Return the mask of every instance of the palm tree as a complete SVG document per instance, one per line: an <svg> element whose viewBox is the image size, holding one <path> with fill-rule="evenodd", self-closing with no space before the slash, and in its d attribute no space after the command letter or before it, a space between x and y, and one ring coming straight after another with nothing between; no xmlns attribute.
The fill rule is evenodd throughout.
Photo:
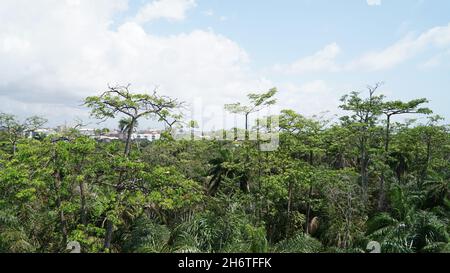
<svg viewBox="0 0 450 273"><path fill-rule="evenodd" d="M433 203L437 205L441 205L445 203L445 199L450 199L450 179L446 179L442 177L438 177L438 178L428 180L423 183L423 187L425 188L427 192L427 196Z"/></svg>
<svg viewBox="0 0 450 273"><path fill-rule="evenodd" d="M399 186L395 186L391 193L391 199L392 209L391 214L387 213L381 213L372 218L368 223L367 233L370 238L381 242L383 252L396 253L407 253L437 251L441 251L446 247L449 242L449 236L446 229L448 225L443 220L439 219L437 215L429 211L420 210L417 201L419 197Z"/></svg>
<svg viewBox="0 0 450 273"><path fill-rule="evenodd" d="M32 252L36 250L36 247L27 235L27 233L24 226L20 224L20 220L15 216L13 211L0 209L0 253L10 252L13 253L28 252Z"/></svg>
<svg viewBox="0 0 450 273"><path fill-rule="evenodd" d="M306 234L299 233L291 238L289 238L284 240L276 244L273 249L275 253L317 253L321 252L322 248L322 244L317 239L313 238Z"/></svg>
<svg viewBox="0 0 450 273"><path fill-rule="evenodd" d="M131 119L129 118L123 118L119 120L119 124L118 126L121 133L123 133L127 132L131 123ZM137 120L134 124L134 126L133 130L138 127L138 125Z"/></svg>
<svg viewBox="0 0 450 273"><path fill-rule="evenodd" d="M225 178L229 177L230 178L234 178L242 176L238 169L234 165L235 158L233 156L232 152L228 149L220 149L218 155L209 162L213 167L209 171L209 176L211 176L208 187L208 192L210 195L214 195Z"/></svg>

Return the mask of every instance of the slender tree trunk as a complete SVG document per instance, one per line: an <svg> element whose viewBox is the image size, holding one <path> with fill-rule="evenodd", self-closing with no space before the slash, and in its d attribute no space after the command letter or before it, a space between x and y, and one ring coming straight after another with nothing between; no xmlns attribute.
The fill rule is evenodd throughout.
<svg viewBox="0 0 450 273"><path fill-rule="evenodd" d="M134 125L136 120L133 117L130 123L127 131L127 135L125 151L124 153L126 157L128 157L130 153L131 149L131 139L134 128Z"/></svg>
<svg viewBox="0 0 450 273"><path fill-rule="evenodd" d="M292 199L293 185L292 180L289 181L288 192L288 198L287 215L286 232L286 236L290 235L289 234L290 228L290 221L291 209Z"/></svg>
<svg viewBox="0 0 450 273"><path fill-rule="evenodd" d="M362 189L363 193L362 193L365 204L368 200L368 162L367 153L365 145L367 145L363 142L361 150L361 163L360 172Z"/></svg>
<svg viewBox="0 0 450 273"><path fill-rule="evenodd" d="M81 205L80 209L80 213L81 223L86 226L87 226L87 214L86 205L85 186L84 181L80 181L79 184Z"/></svg>
<svg viewBox="0 0 450 273"><path fill-rule="evenodd" d="M17 144L16 143L18 142L14 141L12 142L13 150L13 156L17 155L16 154L17 148Z"/></svg>
<svg viewBox="0 0 450 273"><path fill-rule="evenodd" d="M104 244L104 248L105 250L109 250L111 246L112 237L113 233L113 223L111 220L107 219L106 222L106 230Z"/></svg>
<svg viewBox="0 0 450 273"><path fill-rule="evenodd" d="M248 125L248 121L249 113L246 113L245 116L245 139L246 141L249 140L249 134Z"/></svg>
<svg viewBox="0 0 450 273"><path fill-rule="evenodd" d="M344 157L343 153L340 152L338 156L339 160L338 158L339 162L338 165L339 169L343 169L345 168Z"/></svg>
<svg viewBox="0 0 450 273"><path fill-rule="evenodd" d="M385 147L385 152L387 153L389 152L390 138L390 122L391 116L388 115L387 118L386 132Z"/></svg>
<svg viewBox="0 0 450 273"><path fill-rule="evenodd" d="M386 195L385 188L385 176L384 171L383 171L380 178L379 192L378 205L378 211L383 211L385 208Z"/></svg>
<svg viewBox="0 0 450 273"><path fill-rule="evenodd" d="M309 190L307 206L306 219L306 234L308 234L310 233L309 226L311 215L311 201L313 189L313 187L311 183Z"/></svg>
<svg viewBox="0 0 450 273"><path fill-rule="evenodd" d="M306 219L306 234L308 234L310 233L309 226L311 215L311 201L313 189L313 187L311 183L309 189L307 204ZM309 163L312 167L313 166L314 160L314 154L312 150L310 150L309 155Z"/></svg>
<svg viewBox="0 0 450 273"><path fill-rule="evenodd" d="M378 210L380 211L384 210L385 206L386 193L385 192L385 183L386 179L385 176L385 171L383 168L380 179L379 191L378 206ZM387 114L387 120L385 136L385 143L384 160L384 164L387 165L388 163L389 152L390 138L390 122L391 116Z"/></svg>

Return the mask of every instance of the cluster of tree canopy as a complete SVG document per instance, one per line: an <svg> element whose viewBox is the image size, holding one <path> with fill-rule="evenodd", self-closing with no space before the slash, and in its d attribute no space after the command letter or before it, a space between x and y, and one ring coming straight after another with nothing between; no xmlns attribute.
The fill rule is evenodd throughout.
<svg viewBox="0 0 450 273"><path fill-rule="evenodd" d="M68 241L80 242L82 252L290 252L305 253L328 252L366 252L368 241L380 242L382 252L450 252L450 137L449 126L424 106L426 98L405 102L388 100L377 92L378 86L368 88L368 94L354 92L342 98L342 108L348 114L333 122L321 119L307 118L291 110L284 110L278 115L279 121L280 146L276 151L261 151L261 141L239 140L174 140L168 132L160 140L149 143L135 143L129 138L140 118L155 117L167 124L168 131L181 117L176 113L180 105L179 101L156 94L135 94L128 91L128 87L114 87L97 97L89 97L84 101L94 116L101 119L122 117L121 126L128 137L125 141L102 143L81 135L76 128L54 135L36 138L24 138L24 132L43 125L45 119L34 117L22 122L12 115L0 114L0 252L65 252ZM276 88L266 93L249 95L250 104L226 105L227 110L246 116L275 103ZM418 120L394 118L405 114L414 115ZM246 123L245 131L257 130Z"/></svg>

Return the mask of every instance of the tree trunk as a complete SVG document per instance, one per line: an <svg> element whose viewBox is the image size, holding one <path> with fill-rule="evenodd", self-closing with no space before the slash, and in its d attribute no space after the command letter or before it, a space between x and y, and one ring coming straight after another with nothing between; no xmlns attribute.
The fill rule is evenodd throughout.
<svg viewBox="0 0 450 273"><path fill-rule="evenodd" d="M134 123L135 125L136 120L133 118L130 123L127 131L127 135L125 151L124 153L126 157L128 157L130 153L131 149L131 139L134 128Z"/></svg>
<svg viewBox="0 0 450 273"><path fill-rule="evenodd" d="M385 147L386 157L389 151L390 137L390 122L391 116L388 115L387 118L386 132Z"/></svg>
<svg viewBox="0 0 450 273"><path fill-rule="evenodd" d="M240 186L241 191L246 194L250 192L249 184L248 182L249 176L247 175L248 169L246 168L245 174L241 177Z"/></svg>
<svg viewBox="0 0 450 273"><path fill-rule="evenodd" d="M113 222L108 219L106 221L106 231L104 243L104 248L105 250L109 250L111 246L112 237L113 233Z"/></svg>
<svg viewBox="0 0 450 273"><path fill-rule="evenodd" d="M248 119L249 113L246 113L245 116L245 139L246 141L249 140L249 136L248 125Z"/></svg>
<svg viewBox="0 0 450 273"><path fill-rule="evenodd" d="M310 233L309 226L311 215L311 201L313 189L313 187L311 183L309 190L307 205L306 220L306 234L308 234Z"/></svg>
<svg viewBox="0 0 450 273"><path fill-rule="evenodd" d="M293 184L291 180L289 181L288 192L288 197L287 214L286 232L286 236L289 236L290 226L290 222L291 206L292 200Z"/></svg>
<svg viewBox="0 0 450 273"><path fill-rule="evenodd" d="M79 185L80 193L80 198L81 202L80 213L81 223L86 226L87 226L87 214L86 205L85 188L84 181L80 181Z"/></svg>
<svg viewBox="0 0 450 273"><path fill-rule="evenodd" d="M14 141L12 142L13 148L13 156L15 156L16 155L17 147L16 141Z"/></svg>
<svg viewBox="0 0 450 273"><path fill-rule="evenodd" d="M306 234L308 234L310 233L309 226L311 214L311 201L313 188L312 184L311 184L309 189L307 205L306 220ZM309 153L309 163L312 167L314 162L313 163L314 154L312 150L310 150Z"/></svg>
<svg viewBox="0 0 450 273"><path fill-rule="evenodd" d="M368 201L368 162L367 153L365 148L365 144L362 145L364 145L362 149L361 150L361 167L360 171L362 190L363 191L362 193L363 199L365 203Z"/></svg>
<svg viewBox="0 0 450 273"><path fill-rule="evenodd" d="M385 184L385 179L384 170L383 173L381 175L380 181L379 190L378 207L377 205L378 211L383 211L385 208L386 199Z"/></svg>
<svg viewBox="0 0 450 273"><path fill-rule="evenodd" d="M383 168L380 179L379 192L378 205L378 209L379 211L383 211L385 207L385 201L386 197L385 188L385 182L386 180L385 175L385 171ZM387 120L385 136L385 147L384 160L384 164L387 165L388 163L389 152L390 136L390 122L391 116L387 114Z"/></svg>

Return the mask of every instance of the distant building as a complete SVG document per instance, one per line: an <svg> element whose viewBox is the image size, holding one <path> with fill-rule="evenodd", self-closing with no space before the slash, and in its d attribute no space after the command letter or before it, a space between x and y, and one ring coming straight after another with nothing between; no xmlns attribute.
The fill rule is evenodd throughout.
<svg viewBox="0 0 450 273"><path fill-rule="evenodd" d="M119 131L112 131L108 133L104 136L116 139L121 139L123 140L125 138L124 133L123 133Z"/></svg>
<svg viewBox="0 0 450 273"><path fill-rule="evenodd" d="M83 136L89 137L96 140L100 142L125 141L127 136L125 133L115 130L109 132L99 133L99 130L94 129L90 128L81 128L76 130ZM24 132L24 135L29 138L34 138L44 136L54 135L55 134L60 135L67 131L67 126L59 126L53 129L49 128L36 129L38 130ZM145 130L131 134L131 140L136 141L148 141L152 142L161 138L161 131L157 130ZM3 128L0 128L0 132Z"/></svg>
<svg viewBox="0 0 450 273"><path fill-rule="evenodd" d="M98 141L102 142L106 142L108 143L113 141L120 140L120 138L119 137L109 136L97 136L94 138Z"/></svg>
<svg viewBox="0 0 450 273"><path fill-rule="evenodd" d="M89 128L82 128L78 130L82 136L83 135L86 136L91 137L95 136L95 129Z"/></svg>
<svg viewBox="0 0 450 273"><path fill-rule="evenodd" d="M124 134L118 131L112 131L102 134L97 134L99 133L89 136L92 138L98 141L103 142L110 142L118 140L123 140L124 138ZM88 133L90 132L85 132Z"/></svg>
<svg viewBox="0 0 450 273"><path fill-rule="evenodd" d="M135 133L132 134L131 137L132 140L137 140L137 141L141 140L152 141L159 140L161 137L161 133L160 131L152 130L148 130L146 131L142 131Z"/></svg>

